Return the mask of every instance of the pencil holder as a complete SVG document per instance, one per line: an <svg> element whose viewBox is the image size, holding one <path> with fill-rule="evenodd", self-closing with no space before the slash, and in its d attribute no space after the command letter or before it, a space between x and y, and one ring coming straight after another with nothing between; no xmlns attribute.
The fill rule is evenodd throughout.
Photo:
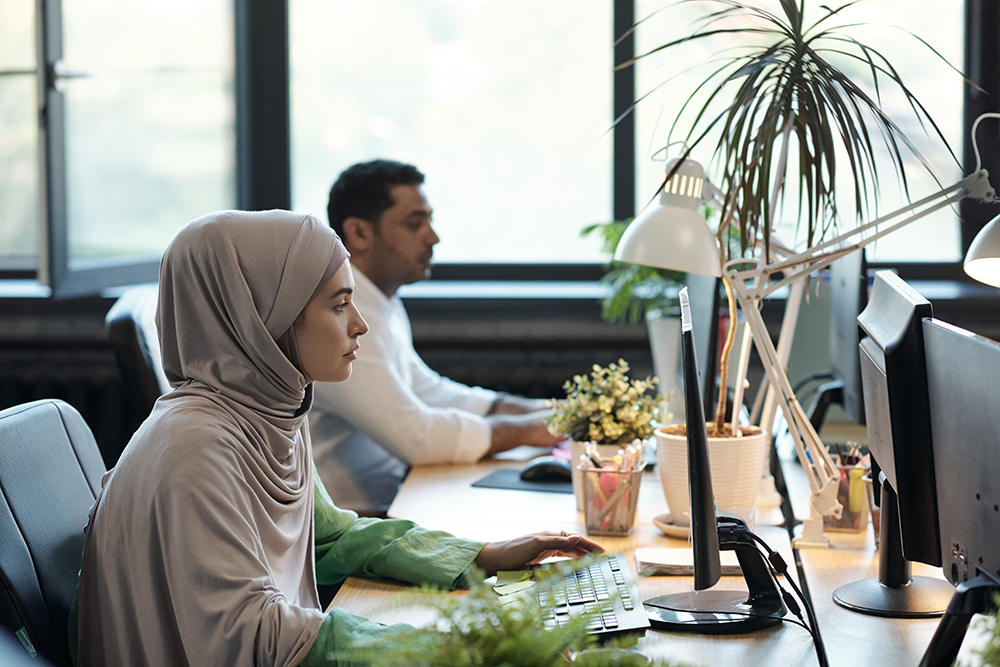
<svg viewBox="0 0 1000 667"><path fill-rule="evenodd" d="M590 535L623 536L629 534L634 526L638 496L644 465L638 469L625 471L579 467L584 482L583 489L586 532Z"/></svg>
<svg viewBox="0 0 1000 667"><path fill-rule="evenodd" d="M864 479L870 469L861 465L841 465L838 461L837 466L839 480L837 497L843 509L841 517L837 519L833 517L824 517L824 529L832 531L853 532L861 532L867 528L869 503L869 493L866 488Z"/></svg>
<svg viewBox="0 0 1000 667"><path fill-rule="evenodd" d="M584 498L585 480L582 471L584 469L579 467L580 457L584 454L587 443L583 442L571 441L571 461L573 465L573 469L571 479L576 501L577 511L584 511ZM612 445L597 445L596 448L599 456L610 462L614 456L622 447L617 444Z"/></svg>

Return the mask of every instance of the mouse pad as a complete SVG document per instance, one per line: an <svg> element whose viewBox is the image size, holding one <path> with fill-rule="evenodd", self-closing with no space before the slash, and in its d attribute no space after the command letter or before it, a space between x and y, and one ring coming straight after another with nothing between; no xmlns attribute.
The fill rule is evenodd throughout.
<svg viewBox="0 0 1000 667"><path fill-rule="evenodd" d="M520 479L520 469L501 469L493 472L472 484L473 487L553 492L573 494L572 484L570 480L560 481L524 481Z"/></svg>

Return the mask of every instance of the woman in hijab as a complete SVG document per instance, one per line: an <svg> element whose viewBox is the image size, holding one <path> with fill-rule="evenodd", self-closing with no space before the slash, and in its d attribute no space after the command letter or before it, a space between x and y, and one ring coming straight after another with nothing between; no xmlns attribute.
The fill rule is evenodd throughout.
<svg viewBox="0 0 1000 667"><path fill-rule="evenodd" d="M334 608L328 615L319 606L316 583L336 584L350 575L387 577L408 582L460 587L471 565L487 572L520 568L552 555L578 556L600 548L583 537L542 534L486 544L423 529L406 520L365 519L333 505L313 469L307 419L313 381L345 381L367 325L352 303L353 278L346 250L334 232L314 217L284 211L250 212L227 211L196 219L182 230L167 249L161 265L157 319L164 367L174 390L160 399L105 480L88 526L78 600L78 664L83 666L184 665L333 665L361 640L375 638L387 628Z"/></svg>

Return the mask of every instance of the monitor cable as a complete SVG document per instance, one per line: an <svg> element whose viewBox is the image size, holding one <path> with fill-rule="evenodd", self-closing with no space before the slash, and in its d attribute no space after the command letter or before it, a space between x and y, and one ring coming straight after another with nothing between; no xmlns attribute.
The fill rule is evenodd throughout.
<svg viewBox="0 0 1000 667"><path fill-rule="evenodd" d="M779 553L770 548L764 540L748 529L745 534L758 545L768 564L775 585L779 591L786 606L800 621L790 621L800 625L808 631L812 637L820 667L828 667L829 663L817 620L810 601L806 598L792 577L789 576L787 564ZM801 608L793 596L780 585L779 575L784 578L801 602ZM802 615L802 609L805 609L806 619Z"/></svg>

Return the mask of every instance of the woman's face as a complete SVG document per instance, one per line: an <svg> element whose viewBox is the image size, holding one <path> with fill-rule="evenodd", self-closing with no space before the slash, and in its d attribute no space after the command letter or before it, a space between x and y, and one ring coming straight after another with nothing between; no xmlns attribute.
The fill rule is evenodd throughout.
<svg viewBox="0 0 1000 667"><path fill-rule="evenodd" d="M350 263L346 261L298 316L293 324L297 350L303 373L312 381L340 382L349 378L358 347L358 338L369 330L367 324L353 303L354 281Z"/></svg>

